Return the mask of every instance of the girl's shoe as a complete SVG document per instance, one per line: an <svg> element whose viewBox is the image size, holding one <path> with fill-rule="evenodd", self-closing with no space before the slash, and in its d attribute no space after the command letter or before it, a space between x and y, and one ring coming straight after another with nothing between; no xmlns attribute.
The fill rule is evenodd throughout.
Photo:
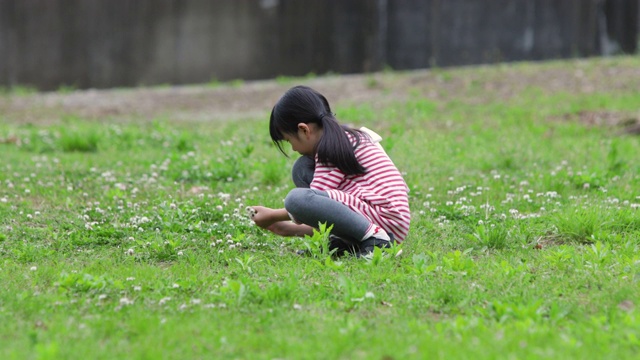
<svg viewBox="0 0 640 360"><path fill-rule="evenodd" d="M363 240L360 244L360 251L355 254L357 257L361 257L366 256L373 253L375 247L382 248L387 248L391 247L391 244L395 243L393 234L389 233L388 234L390 238L390 241L385 240L373 237Z"/></svg>
<svg viewBox="0 0 640 360"><path fill-rule="evenodd" d="M329 251L336 250L334 253L337 256L344 256L345 252L352 255L356 255L360 250L358 244L341 238L334 235L329 235Z"/></svg>

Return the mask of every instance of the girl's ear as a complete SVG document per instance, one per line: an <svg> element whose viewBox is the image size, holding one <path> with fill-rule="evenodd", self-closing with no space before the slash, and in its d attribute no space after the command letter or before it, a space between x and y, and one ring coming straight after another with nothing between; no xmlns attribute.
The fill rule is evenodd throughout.
<svg viewBox="0 0 640 360"><path fill-rule="evenodd" d="M310 133L310 126L309 128L308 124L303 123L299 123L298 126L298 131L302 131L302 133L306 135Z"/></svg>

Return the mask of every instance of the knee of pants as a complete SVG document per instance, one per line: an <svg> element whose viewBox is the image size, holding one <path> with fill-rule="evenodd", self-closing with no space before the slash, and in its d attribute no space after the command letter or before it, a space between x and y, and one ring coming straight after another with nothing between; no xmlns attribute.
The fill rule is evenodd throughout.
<svg viewBox="0 0 640 360"><path fill-rule="evenodd" d="M305 211L309 206L311 202L311 198L314 194L310 189L302 188L295 188L290 191L285 198L284 205L286 210L295 217L297 213L298 214Z"/></svg>
<svg viewBox="0 0 640 360"><path fill-rule="evenodd" d="M292 171L292 179L296 187L309 188L313 178L315 163L313 159L307 156L302 156L297 159L293 166Z"/></svg>

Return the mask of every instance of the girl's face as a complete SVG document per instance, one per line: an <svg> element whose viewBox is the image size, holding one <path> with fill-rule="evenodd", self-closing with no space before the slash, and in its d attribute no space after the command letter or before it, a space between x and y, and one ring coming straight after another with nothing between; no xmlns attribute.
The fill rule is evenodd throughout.
<svg viewBox="0 0 640 360"><path fill-rule="evenodd" d="M310 156L315 156L315 148L322 134L322 130L316 124L310 124L300 123L298 126L298 130L296 134L283 134L284 140L290 143L293 150L303 155Z"/></svg>

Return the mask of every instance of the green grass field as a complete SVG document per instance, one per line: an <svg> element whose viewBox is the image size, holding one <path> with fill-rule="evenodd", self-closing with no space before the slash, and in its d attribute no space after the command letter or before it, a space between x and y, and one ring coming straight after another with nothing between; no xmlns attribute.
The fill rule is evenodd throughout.
<svg viewBox="0 0 640 360"><path fill-rule="evenodd" d="M388 72L348 78L379 95L373 100L338 99L326 92L340 121L376 130L411 188L412 230L404 244L370 259L334 258L317 246L325 234L306 239L279 238L254 227L244 214L246 205L280 206L291 185L288 174L294 159L281 156L268 138L268 106L257 116L203 120L175 119L170 111L160 115L87 116L44 107L33 92L4 91L0 97L0 353L1 359L433 359L611 359L638 358L640 347L640 137L622 134L623 127L640 118L640 57L512 64L414 72ZM336 77L274 80L284 89L299 83L316 85L341 79ZM209 88L219 94L253 86L248 82ZM311 256L296 255L299 249L311 249ZM18 111L15 103L31 103Z"/></svg>

